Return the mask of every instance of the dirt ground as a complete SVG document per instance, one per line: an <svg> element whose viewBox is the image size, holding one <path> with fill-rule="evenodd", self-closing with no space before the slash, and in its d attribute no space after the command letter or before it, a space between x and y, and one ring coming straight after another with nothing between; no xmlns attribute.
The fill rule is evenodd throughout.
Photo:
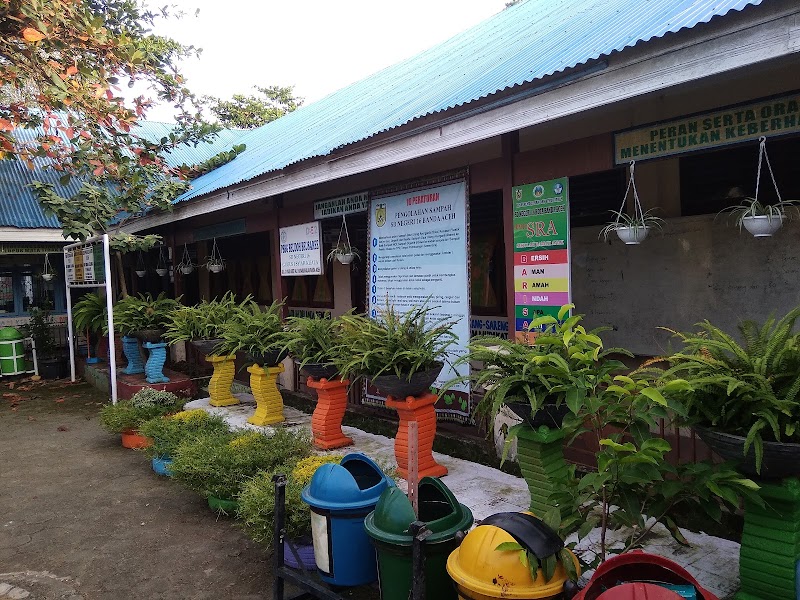
<svg viewBox="0 0 800 600"><path fill-rule="evenodd" d="M266 551L247 538L231 519L215 517L203 499L168 480L155 475L143 454L120 447L119 438L101 430L96 414L106 397L86 384L17 382L11 390L7 379L0 380L0 600L26 598L31 600L174 599L250 599L271 597L271 564ZM372 590L360 590L353 598L378 597Z"/></svg>

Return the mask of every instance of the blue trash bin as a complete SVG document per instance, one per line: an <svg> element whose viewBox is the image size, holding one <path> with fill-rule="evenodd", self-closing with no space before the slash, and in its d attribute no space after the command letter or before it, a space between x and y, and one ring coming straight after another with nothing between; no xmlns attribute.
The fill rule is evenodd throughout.
<svg viewBox="0 0 800 600"><path fill-rule="evenodd" d="M350 453L338 464L327 464L320 466L314 474L310 483L302 492L302 500L311 507L312 534L316 564L321 578L327 583L338 586L353 586L367 584L378 580L376 554L364 527L364 519L375 507L383 491L394 486L393 480L383 473L377 464L361 453Z"/></svg>

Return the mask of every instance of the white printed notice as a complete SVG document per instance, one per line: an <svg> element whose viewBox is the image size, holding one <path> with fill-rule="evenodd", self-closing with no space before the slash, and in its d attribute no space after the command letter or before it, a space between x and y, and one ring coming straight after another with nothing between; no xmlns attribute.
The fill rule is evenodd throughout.
<svg viewBox="0 0 800 600"><path fill-rule="evenodd" d="M374 198L371 203L368 269L369 311L372 318L379 318L381 310L389 303L401 312L426 304L434 308L429 315L433 320L443 319L455 321L454 332L457 336L457 343L450 347L448 361L452 363L465 353L470 336L470 317L467 249L466 182L458 181L388 196ZM463 384L448 390L437 402L436 409L441 418L463 422L470 418L469 384ZM446 364L434 385L438 388L457 374ZM365 401L380 405L384 400L372 386L368 386ZM459 375L468 375L469 365L460 365Z"/></svg>
<svg viewBox="0 0 800 600"><path fill-rule="evenodd" d="M280 260L282 276L294 276L319 275L323 274L322 241L319 221L293 226L280 228Z"/></svg>

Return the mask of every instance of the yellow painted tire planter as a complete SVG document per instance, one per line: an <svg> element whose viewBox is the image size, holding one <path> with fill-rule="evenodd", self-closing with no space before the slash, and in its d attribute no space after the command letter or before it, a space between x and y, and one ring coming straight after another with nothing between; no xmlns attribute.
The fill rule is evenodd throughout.
<svg viewBox="0 0 800 600"><path fill-rule="evenodd" d="M206 361L212 364L213 368L213 373L209 384L210 406L221 407L239 404L239 400L232 394L231 389L235 374L235 355L223 356L211 355L206 357Z"/></svg>

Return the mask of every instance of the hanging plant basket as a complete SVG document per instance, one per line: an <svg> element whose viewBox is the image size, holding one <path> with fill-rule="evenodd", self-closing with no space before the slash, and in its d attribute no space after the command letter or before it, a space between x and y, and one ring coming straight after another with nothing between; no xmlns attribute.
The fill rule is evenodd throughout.
<svg viewBox="0 0 800 600"><path fill-rule="evenodd" d="M194 266L192 265L185 265L180 267L179 266L180 271L183 275L187 275L191 274L194 270Z"/></svg>
<svg viewBox="0 0 800 600"><path fill-rule="evenodd" d="M168 274L168 269L167 260L164 254L164 248L163 243L159 248L159 255L156 270L157 275L162 277Z"/></svg>
<svg viewBox="0 0 800 600"><path fill-rule="evenodd" d="M336 260L342 264L349 265L355 260L356 256L355 252L336 252Z"/></svg>
<svg viewBox="0 0 800 600"><path fill-rule="evenodd" d="M342 222L340 229L339 236L336 244L328 254L326 259L330 262L335 260L344 265L349 265L360 258L360 252L355 248L351 246L345 215L342 215ZM344 232L344 240L342 235Z"/></svg>
<svg viewBox="0 0 800 600"><path fill-rule="evenodd" d="M635 184L635 161L631 161L629 168L630 174L625 194L619 211L611 211L616 218L602 229L599 236L607 242L613 231L625 245L638 245L647 238L651 229L662 229L664 220L652 214L653 210L643 211ZM625 212L628 195L633 190L634 206L634 213L631 217Z"/></svg>
<svg viewBox="0 0 800 600"><path fill-rule="evenodd" d="M43 273L42 276L43 280L47 281L51 281L54 277L54 274L52 273Z"/></svg>
<svg viewBox="0 0 800 600"><path fill-rule="evenodd" d="M157 275L162 276L162 277L168 274L168 269L164 268L157 268L156 271Z"/></svg>
<svg viewBox="0 0 800 600"><path fill-rule="evenodd" d="M138 253L137 262L135 272L139 278L143 278L146 274L146 268L143 255L140 249Z"/></svg>
<svg viewBox="0 0 800 600"><path fill-rule="evenodd" d="M43 281L51 281L54 277L55 274L50 263L49 258L49 253L45 253L44 265L42 275Z"/></svg>
<svg viewBox="0 0 800 600"><path fill-rule="evenodd" d="M216 239L214 237L211 254L208 258L205 265L209 272L214 273L220 273L225 267L225 262L221 255L217 245Z"/></svg>
<svg viewBox="0 0 800 600"><path fill-rule="evenodd" d="M180 262L177 266L178 270L184 275L190 275L194 270L195 266L192 262L188 249L188 245L185 243L183 254Z"/></svg>
<svg viewBox="0 0 800 600"><path fill-rule="evenodd" d="M146 274L146 270L142 269L138 269L135 271L136 275L140 278L143 278Z"/></svg>
<svg viewBox="0 0 800 600"><path fill-rule="evenodd" d="M770 237L780 229L783 223L783 216L773 217L765 215L752 216L742 217L742 224L747 231L751 233L754 237Z"/></svg>

